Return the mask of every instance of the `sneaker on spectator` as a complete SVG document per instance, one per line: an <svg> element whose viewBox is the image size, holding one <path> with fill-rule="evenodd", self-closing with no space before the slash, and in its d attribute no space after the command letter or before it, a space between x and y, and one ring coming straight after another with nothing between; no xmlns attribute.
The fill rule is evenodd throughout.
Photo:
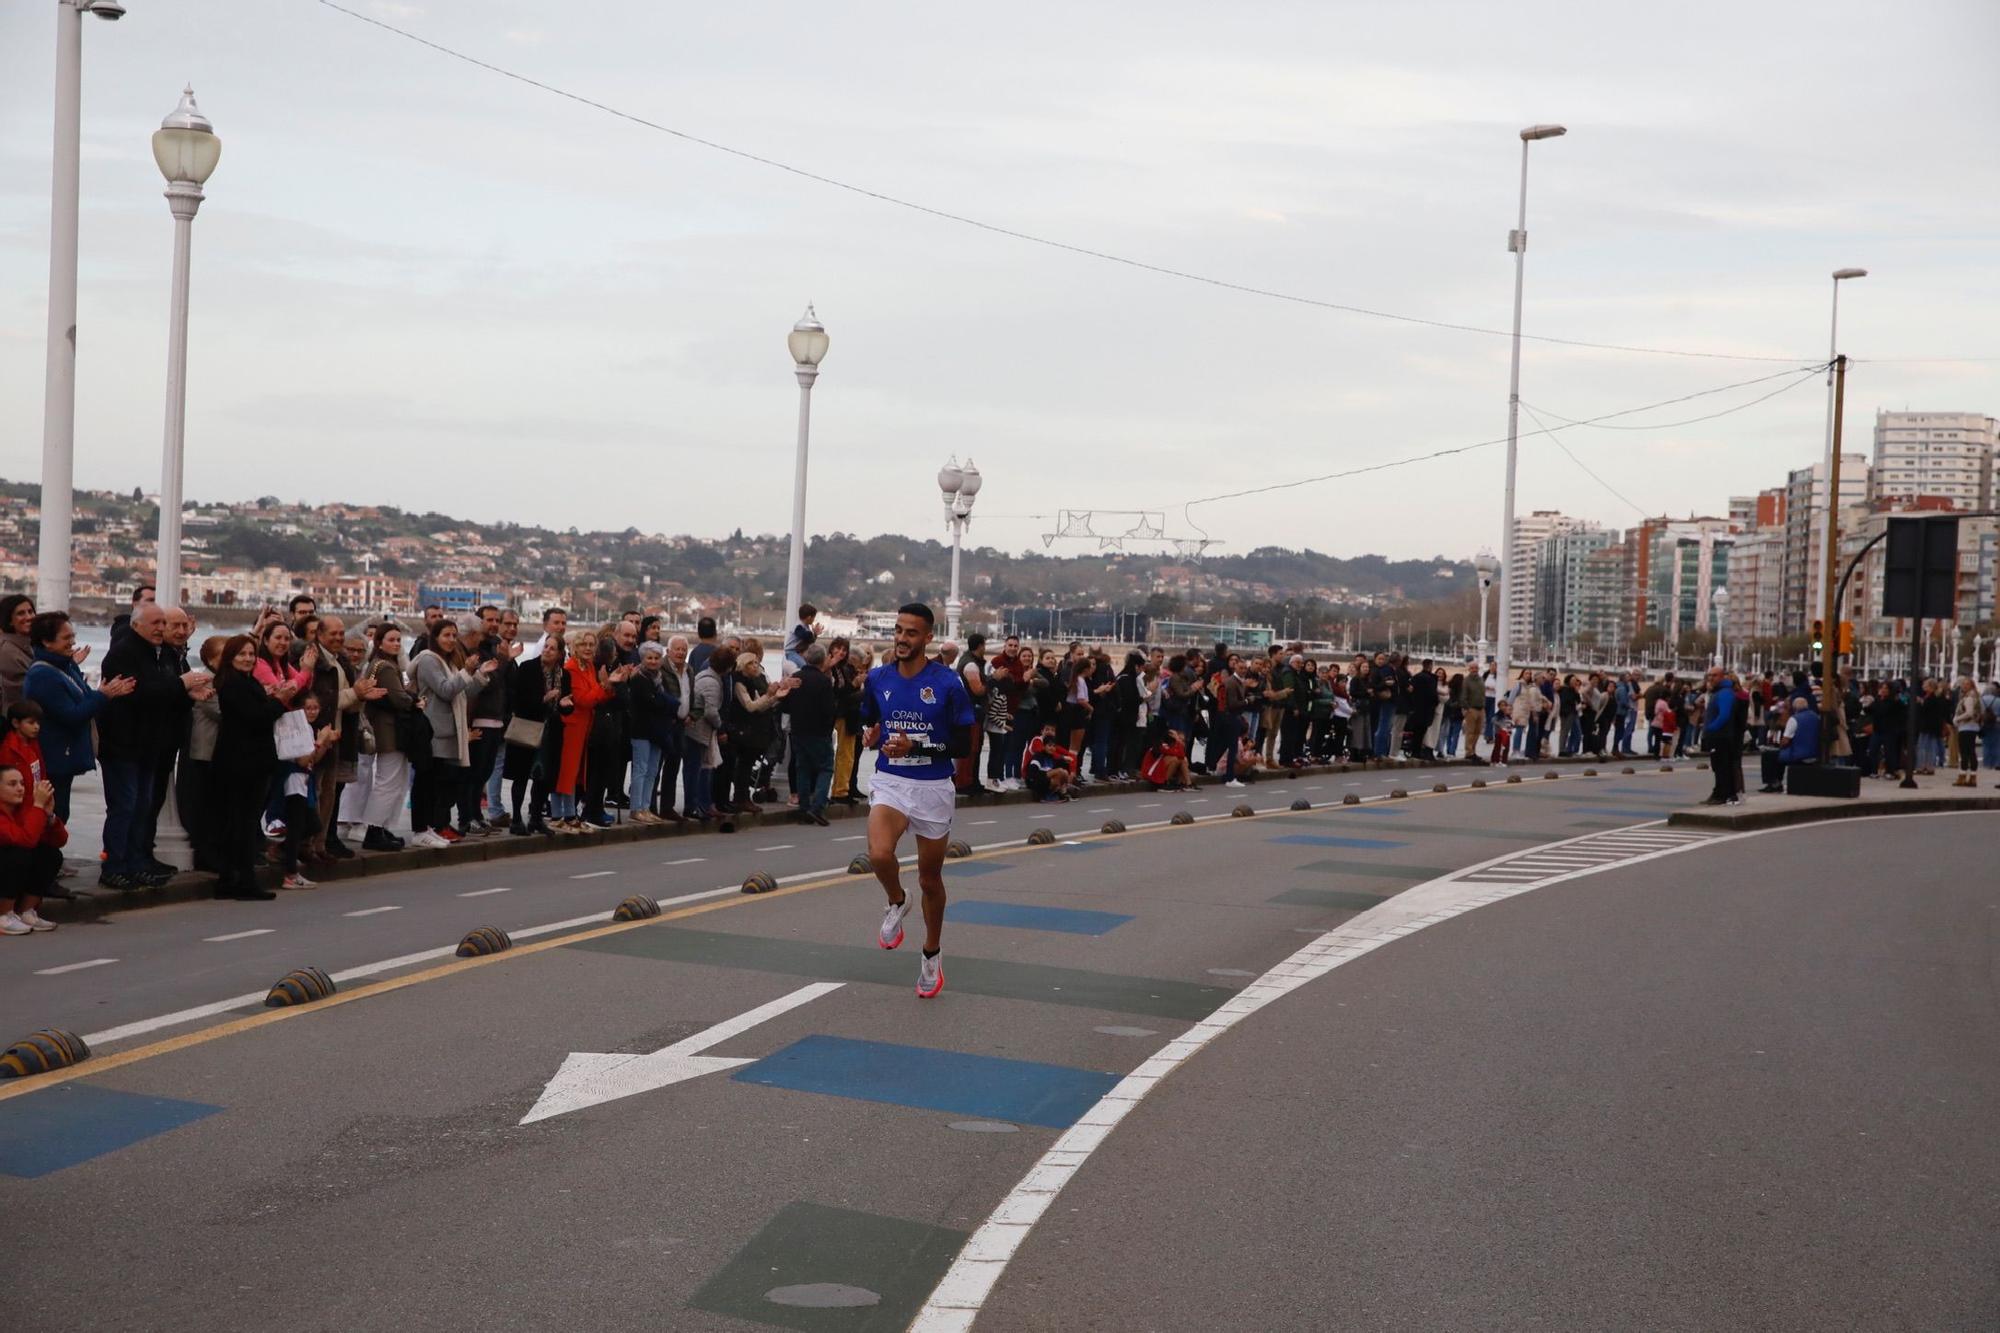
<svg viewBox="0 0 2000 1333"><path fill-rule="evenodd" d="M0 915L0 935L25 935L31 933L33 928L16 913L11 912Z"/></svg>
<svg viewBox="0 0 2000 1333"><path fill-rule="evenodd" d="M414 834L407 841L407 845L415 847L432 848L449 847L451 843L434 831L426 830Z"/></svg>
<svg viewBox="0 0 2000 1333"><path fill-rule="evenodd" d="M433 831L433 835L447 845L454 844L461 840L463 836L457 829L450 827L445 827Z"/></svg>
<svg viewBox="0 0 2000 1333"><path fill-rule="evenodd" d="M50 922L41 917L36 909L28 909L17 913L18 919L28 926L35 932L51 932L58 928L56 923Z"/></svg>
<svg viewBox="0 0 2000 1333"><path fill-rule="evenodd" d="M282 882L282 887L288 889L309 889L316 888L317 884L298 871L285 876Z"/></svg>

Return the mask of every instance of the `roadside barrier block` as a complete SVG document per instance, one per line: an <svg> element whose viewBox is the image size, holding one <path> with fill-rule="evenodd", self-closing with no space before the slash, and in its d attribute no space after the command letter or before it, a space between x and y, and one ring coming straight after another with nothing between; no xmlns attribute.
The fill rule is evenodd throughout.
<svg viewBox="0 0 2000 1333"><path fill-rule="evenodd" d="M1673 765L1669 764L1664 764L1659 767L1659 771L1663 773L1670 773L1674 771Z"/></svg>
<svg viewBox="0 0 2000 1333"><path fill-rule="evenodd" d="M1349 793L1343 796L1341 804L1350 806L1362 804L1359 794Z"/></svg>
<svg viewBox="0 0 2000 1333"><path fill-rule="evenodd" d="M89 1058L91 1053L82 1038L65 1030L43 1028L12 1044L0 1056L0 1078L26 1077L71 1066Z"/></svg>
<svg viewBox="0 0 2000 1333"><path fill-rule="evenodd" d="M946 851L947 859L962 859L972 855L972 849L969 844L961 840L953 840L948 843Z"/></svg>
<svg viewBox="0 0 2000 1333"><path fill-rule="evenodd" d="M1636 771L1633 767L1626 767L1621 770L1621 774L1626 776L1635 775Z"/></svg>
<svg viewBox="0 0 2000 1333"><path fill-rule="evenodd" d="M1291 811L1306 811L1312 808L1310 801L1303 798L1293 800L1290 807Z"/></svg>
<svg viewBox="0 0 2000 1333"><path fill-rule="evenodd" d="M302 967L289 972L273 986L264 1001L266 1007L287 1007L306 1004L334 994L338 988L326 972L316 967Z"/></svg>
<svg viewBox="0 0 2000 1333"><path fill-rule="evenodd" d="M1585 769L1582 773L1582 777L1594 777L1598 776L1597 770L1593 769Z"/></svg>
<svg viewBox="0 0 2000 1333"><path fill-rule="evenodd" d="M1409 794L1407 790L1399 787L1391 790L1389 795L1391 799L1402 799L1407 798Z"/></svg>
<svg viewBox="0 0 2000 1333"><path fill-rule="evenodd" d="M1506 779L1507 784L1518 784L1523 781L1522 776L1518 774L1509 774Z"/></svg>
<svg viewBox="0 0 2000 1333"><path fill-rule="evenodd" d="M1476 778L1469 785L1475 789L1482 789L1486 788L1488 784L1486 780L1482 778Z"/></svg>
<svg viewBox="0 0 2000 1333"><path fill-rule="evenodd" d="M1190 812L1180 811L1172 815L1169 822L1175 826L1189 826L1195 824L1195 818Z"/></svg>
<svg viewBox="0 0 2000 1333"><path fill-rule="evenodd" d="M770 873L760 871L749 876L742 882L741 891L746 894L756 894L767 893L777 888L777 881Z"/></svg>
<svg viewBox="0 0 2000 1333"><path fill-rule="evenodd" d="M613 912L613 920L623 922L653 918L661 915L661 909L656 900L644 895L633 895L620 902Z"/></svg>
<svg viewBox="0 0 2000 1333"><path fill-rule="evenodd" d="M1560 776L1558 772L1552 770L1544 774L1544 780L1557 780Z"/></svg>
<svg viewBox="0 0 2000 1333"><path fill-rule="evenodd" d="M1449 785L1443 782L1433 783L1432 793L1444 793L1449 791Z"/></svg>
<svg viewBox="0 0 2000 1333"><path fill-rule="evenodd" d="M868 856L863 853L852 858L847 867L847 873L853 875L870 874L873 869L872 864Z"/></svg>
<svg viewBox="0 0 2000 1333"><path fill-rule="evenodd" d="M1234 807L1231 812L1231 818L1246 818L1254 816L1256 811L1246 804Z"/></svg>
<svg viewBox="0 0 2000 1333"><path fill-rule="evenodd" d="M1126 825L1121 821L1114 819L1103 822L1100 832L1106 835L1120 834L1126 831Z"/></svg>
<svg viewBox="0 0 2000 1333"><path fill-rule="evenodd" d="M479 927L468 933L457 947L456 955L461 958L485 956L505 951L513 946L511 939L504 931L494 927Z"/></svg>
<svg viewBox="0 0 2000 1333"><path fill-rule="evenodd" d="M1047 829L1036 829L1029 834L1026 840L1026 844L1032 846L1039 846L1052 845L1056 840L1052 832Z"/></svg>

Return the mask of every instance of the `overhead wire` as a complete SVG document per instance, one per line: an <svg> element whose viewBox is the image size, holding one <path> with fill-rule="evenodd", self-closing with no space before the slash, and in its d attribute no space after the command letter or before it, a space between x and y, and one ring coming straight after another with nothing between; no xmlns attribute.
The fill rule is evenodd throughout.
<svg viewBox="0 0 2000 1333"><path fill-rule="evenodd" d="M1541 429L1541 433L1581 470L1607 492L1631 508L1643 519L1649 516L1648 511L1618 490L1568 448L1555 429L1551 428L1527 403L1522 402L1521 406Z"/></svg>
<svg viewBox="0 0 2000 1333"><path fill-rule="evenodd" d="M1387 311L1266 288L1157 264L995 223L846 181L682 130L465 53L333 0L315 0L321 6L471 66L691 144L876 201L1007 238L1158 275L1246 295L1393 322L1487 336L1514 337L1543 344L1632 354L1792 364L1803 358L1628 345L1528 333Z"/></svg>

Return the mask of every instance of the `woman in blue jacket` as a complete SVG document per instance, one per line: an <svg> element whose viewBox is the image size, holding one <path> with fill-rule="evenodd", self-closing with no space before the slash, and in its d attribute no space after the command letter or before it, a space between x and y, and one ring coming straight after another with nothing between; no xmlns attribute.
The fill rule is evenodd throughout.
<svg viewBox="0 0 2000 1333"><path fill-rule="evenodd" d="M42 706L43 728L40 739L47 777L55 789L55 813L66 825L69 819L71 790L74 778L95 768L91 723L107 701L132 692L137 682L129 677L112 678L96 689L90 688L73 656L76 634L67 614L58 611L37 614L30 625L31 660L24 679L23 696Z"/></svg>

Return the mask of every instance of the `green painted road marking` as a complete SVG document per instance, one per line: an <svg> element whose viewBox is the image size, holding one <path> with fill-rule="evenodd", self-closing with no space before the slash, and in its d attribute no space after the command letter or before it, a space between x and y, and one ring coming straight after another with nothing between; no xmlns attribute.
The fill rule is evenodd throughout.
<svg viewBox="0 0 2000 1333"><path fill-rule="evenodd" d="M865 946L847 946L667 927L608 935L579 942L576 948L684 963L751 970L824 980L840 980L908 987L914 983L916 968L913 949L893 952ZM1177 981L1004 961L950 954L947 967L948 989L959 992L1193 1021L1205 1017L1232 995L1230 989Z"/></svg>
<svg viewBox="0 0 2000 1333"><path fill-rule="evenodd" d="M1295 888L1276 895L1270 899L1272 903L1358 912L1369 909L1385 900L1389 895L1351 891L1305 888Z"/></svg>
<svg viewBox="0 0 2000 1333"><path fill-rule="evenodd" d="M1450 869L1426 866L1416 866L1390 861L1370 861L1346 859L1322 859L1304 863L1297 869L1325 874L1397 879L1412 885L1454 873Z"/></svg>
<svg viewBox="0 0 2000 1333"><path fill-rule="evenodd" d="M887 1333L907 1327L968 1237L966 1233L902 1219L803 1202L789 1203L689 1300L691 1308L809 1333Z"/></svg>

